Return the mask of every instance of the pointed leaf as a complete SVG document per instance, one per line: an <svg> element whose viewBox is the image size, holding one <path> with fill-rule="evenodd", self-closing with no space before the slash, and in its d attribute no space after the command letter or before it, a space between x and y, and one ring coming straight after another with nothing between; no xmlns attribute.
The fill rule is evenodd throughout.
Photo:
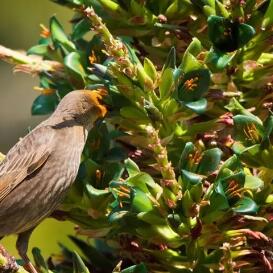
<svg viewBox="0 0 273 273"><path fill-rule="evenodd" d="M153 208L152 202L150 200L147 196L147 194L136 188L133 190L132 199L132 203L131 201L132 208L134 212L147 212L152 210Z"/></svg>
<svg viewBox="0 0 273 273"><path fill-rule="evenodd" d="M168 54L168 55L163 68L162 71L163 71L169 68L174 69L176 68L176 51L175 47L172 47Z"/></svg>
<svg viewBox="0 0 273 273"><path fill-rule="evenodd" d="M258 122L256 117L252 118L251 116L241 115L237 115L233 117L234 122L235 134L235 139L239 141L244 145L249 146L247 145L252 145L256 143L259 143L264 135L264 129L262 123L263 122Z"/></svg>
<svg viewBox="0 0 273 273"><path fill-rule="evenodd" d="M200 69L185 74L183 81L183 82L179 88L178 93L178 99L183 102L190 102L198 100L203 96L205 95L208 90L210 82L210 74L208 70L206 69Z"/></svg>
<svg viewBox="0 0 273 273"><path fill-rule="evenodd" d="M189 53L193 55L191 56L196 56L200 53L202 49L202 45L200 41L195 37L194 38L193 36L192 41L187 48L184 54L182 63L184 63L184 60L185 56Z"/></svg>
<svg viewBox="0 0 273 273"><path fill-rule="evenodd" d="M201 114L205 112L207 108L207 100L204 98L201 99L196 101L190 102L181 103L184 105L184 106L188 108L194 112L198 114Z"/></svg>
<svg viewBox="0 0 273 273"><path fill-rule="evenodd" d="M235 53L231 54L225 54L222 52L216 49L210 51L207 57L206 62L209 66L210 64L213 70L219 71L223 70L225 67L229 65L235 55Z"/></svg>
<svg viewBox="0 0 273 273"><path fill-rule="evenodd" d="M124 161L126 169L129 175L129 177L131 177L136 175L140 173L140 171L137 165L132 159L129 158Z"/></svg>
<svg viewBox="0 0 273 273"><path fill-rule="evenodd" d="M150 60L147 58L145 58L144 61L144 69L147 74L152 80L154 83L157 79L157 72L155 67L151 60Z"/></svg>
<svg viewBox="0 0 273 273"><path fill-rule="evenodd" d="M230 52L235 50L243 46L249 42L255 34L254 28L249 25L245 24L241 24L237 22L233 22L230 20L223 17L215 16L213 15L208 18L208 33L210 41L213 43L214 47L221 51L226 52Z"/></svg>
<svg viewBox="0 0 273 273"><path fill-rule="evenodd" d="M184 55L182 62L179 68L185 73L188 73L197 70L201 69L202 67L201 63L190 53L186 53L188 54Z"/></svg>
<svg viewBox="0 0 273 273"><path fill-rule="evenodd" d="M130 267L125 269L120 272L121 273L148 273L148 271L146 267L142 262L141 264L130 266Z"/></svg>
<svg viewBox="0 0 273 273"><path fill-rule="evenodd" d="M216 170L221 161L222 151L218 148L212 148L214 149L205 150L207 151L203 152L201 161L200 161L198 169L198 173L207 175L211 173Z"/></svg>
<svg viewBox="0 0 273 273"><path fill-rule="evenodd" d="M39 44L41 45L36 45L30 48L27 52L28 55L33 55L46 56L44 55L48 54L48 45L44 44Z"/></svg>
<svg viewBox="0 0 273 273"><path fill-rule="evenodd" d="M265 14L264 15L262 23L262 28L266 28L271 26L273 22L273 0L270 0L270 1Z"/></svg>
<svg viewBox="0 0 273 273"><path fill-rule="evenodd" d="M203 177L197 174L184 170L182 170L182 178L183 182L185 182L188 190L189 189L194 185L199 184L200 184L203 178Z"/></svg>
<svg viewBox="0 0 273 273"><path fill-rule="evenodd" d="M76 41L82 38L86 33L90 31L91 27L91 25L90 21L83 19L76 24L74 26L72 34L72 39Z"/></svg>
<svg viewBox="0 0 273 273"><path fill-rule="evenodd" d="M35 262L39 267L43 269L43 271L47 273L51 273L51 272L48 268L47 264L44 259L42 255L41 254L41 250L36 247L32 250L33 257L35 261Z"/></svg>
<svg viewBox="0 0 273 273"><path fill-rule="evenodd" d="M52 16L50 20L50 30L52 39L55 44L62 47L68 52L74 51L76 49L74 44L70 41L65 33L63 28L55 16Z"/></svg>
<svg viewBox="0 0 273 273"><path fill-rule="evenodd" d="M109 270L108 269L113 267L113 265L109 259L98 249L89 243L88 243L85 241L81 240L78 238L73 236L69 236L69 237L81 251L92 265L94 265L94 266L104 270L105 271Z"/></svg>
<svg viewBox="0 0 273 273"><path fill-rule="evenodd" d="M82 64L81 63L81 58L80 54L76 52L73 52L69 54L64 58L64 62L65 66L69 69L69 71L73 73L73 75L77 76L79 78L84 82L85 80L86 74Z"/></svg>
<svg viewBox="0 0 273 273"><path fill-rule="evenodd" d="M173 73L173 69L172 68L169 68L165 69L161 77L159 87L160 95L160 99L169 97L171 94L174 83Z"/></svg>
<svg viewBox="0 0 273 273"><path fill-rule="evenodd" d="M223 186L221 182L218 182L217 185L214 190L210 198L210 210L214 211L219 210L224 210L229 208L229 205L227 197L224 191Z"/></svg>
<svg viewBox="0 0 273 273"><path fill-rule="evenodd" d="M134 107L129 106L127 107L122 107L120 110L120 115L123 117L134 120L139 122L143 122L145 123L149 122L149 120L145 113L139 109Z"/></svg>
<svg viewBox="0 0 273 273"><path fill-rule="evenodd" d="M85 265L81 258L77 253L78 252L74 251L73 256L73 273L90 273L88 269Z"/></svg>
<svg viewBox="0 0 273 273"><path fill-rule="evenodd" d="M188 165L189 159L189 155L195 151L195 147L193 143L191 142L187 142L184 148L179 161L179 168L182 169L187 169L186 166Z"/></svg>
<svg viewBox="0 0 273 273"><path fill-rule="evenodd" d="M53 112L57 106L59 102L59 100L55 93L50 95L41 95L36 98L33 103L31 110L32 115L45 115L49 114Z"/></svg>
<svg viewBox="0 0 273 273"><path fill-rule="evenodd" d="M263 179L262 181L259 177L251 175L246 175L245 177L245 181L244 188L255 190L260 189L258 188L263 188L264 184Z"/></svg>
<svg viewBox="0 0 273 273"><path fill-rule="evenodd" d="M255 202L250 198L248 197L244 197L235 204L235 207L232 208L233 211L238 213L247 214L256 214L258 212L259 208Z"/></svg>

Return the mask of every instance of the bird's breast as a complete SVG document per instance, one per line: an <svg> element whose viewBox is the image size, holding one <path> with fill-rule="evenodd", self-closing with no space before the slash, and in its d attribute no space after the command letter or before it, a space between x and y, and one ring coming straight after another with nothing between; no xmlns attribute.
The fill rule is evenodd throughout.
<svg viewBox="0 0 273 273"><path fill-rule="evenodd" d="M75 181L80 163L81 154L86 140L86 133L81 126L75 128L63 129L57 133L54 142L54 146L47 160L42 166L29 176L9 194L8 198L4 199L1 205L0 218L0 234L1 236L13 233L20 233L31 228L36 225L44 218L50 214L62 200L67 192L71 184ZM4 223L1 219L6 219Z"/></svg>

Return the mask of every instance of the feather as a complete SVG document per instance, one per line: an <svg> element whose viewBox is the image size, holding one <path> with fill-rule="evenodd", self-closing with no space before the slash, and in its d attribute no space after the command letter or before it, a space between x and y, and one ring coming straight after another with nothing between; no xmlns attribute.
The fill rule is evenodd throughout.
<svg viewBox="0 0 273 273"><path fill-rule="evenodd" d="M10 150L5 159L1 162L0 167L0 203L5 198L21 183L29 176L41 167L46 162L50 155L54 146L50 144L54 141L55 130L48 126L44 126L42 127L38 127L32 131L26 136L22 139Z"/></svg>

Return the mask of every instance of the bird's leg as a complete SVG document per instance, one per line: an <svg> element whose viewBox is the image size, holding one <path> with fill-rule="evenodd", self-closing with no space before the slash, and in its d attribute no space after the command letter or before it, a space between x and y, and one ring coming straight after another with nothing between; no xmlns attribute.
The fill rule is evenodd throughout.
<svg viewBox="0 0 273 273"><path fill-rule="evenodd" d="M33 273L38 273L37 271L31 262L27 255L28 245L30 236L33 230L32 228L31 230L29 230L19 234L18 237L16 244L17 249L19 254L24 261L25 263L24 267L30 272Z"/></svg>

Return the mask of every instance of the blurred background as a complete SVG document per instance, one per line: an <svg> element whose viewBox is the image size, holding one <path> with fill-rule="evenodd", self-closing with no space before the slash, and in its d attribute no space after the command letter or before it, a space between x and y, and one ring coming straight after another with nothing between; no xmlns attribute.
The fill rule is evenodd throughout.
<svg viewBox="0 0 273 273"><path fill-rule="evenodd" d="M33 87L38 85L38 79L28 75L20 73L13 74L11 65L4 63L0 61L0 152L5 153L22 137L32 128L47 116L32 117L30 111L32 103L38 92L33 90ZM70 27L68 22L72 15L69 9L62 8L48 0L1 0L0 7L0 44L13 49L26 50L37 43L39 36L41 23L48 26L49 19L52 15L56 15L60 22L64 23L65 28L68 32ZM74 234L73 225L67 222L58 222L52 219L47 219L35 230L30 241L29 253L34 246L42 248L42 254L46 257L59 251L58 242L67 246L71 246L72 244L67 237L67 234ZM18 257L15 247L16 236L11 235L0 242L9 250L12 255Z"/></svg>

